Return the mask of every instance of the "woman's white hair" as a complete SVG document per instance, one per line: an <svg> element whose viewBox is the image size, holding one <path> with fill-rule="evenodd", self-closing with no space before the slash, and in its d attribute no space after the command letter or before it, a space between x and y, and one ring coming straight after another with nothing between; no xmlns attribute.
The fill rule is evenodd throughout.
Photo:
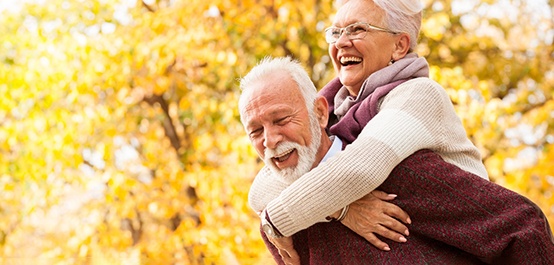
<svg viewBox="0 0 554 265"><path fill-rule="evenodd" d="M253 68L251 70L247 75L240 79L240 87L243 92L251 87L252 84L262 81L269 75L279 72L285 72L290 75L297 85L303 96L309 111L313 110L315 102L317 98L317 90L306 71L299 62L288 57L278 57L280 58L265 57ZM239 101L239 110L241 114L244 107L247 103L241 94Z"/></svg>
<svg viewBox="0 0 554 265"><path fill-rule="evenodd" d="M375 4L384 10L385 15L384 22L387 28L393 31L400 32L405 32L409 34L410 38L410 50L414 50L416 48L421 26L423 5L420 0L372 0Z"/></svg>

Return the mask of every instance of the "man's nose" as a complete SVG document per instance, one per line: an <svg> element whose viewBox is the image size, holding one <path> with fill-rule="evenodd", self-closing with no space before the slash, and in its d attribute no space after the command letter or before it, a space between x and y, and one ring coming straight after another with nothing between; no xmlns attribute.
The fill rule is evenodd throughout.
<svg viewBox="0 0 554 265"><path fill-rule="evenodd" d="M264 131L264 147L267 148L274 149L277 145L282 139L283 137L278 128L272 127L270 128L266 128Z"/></svg>

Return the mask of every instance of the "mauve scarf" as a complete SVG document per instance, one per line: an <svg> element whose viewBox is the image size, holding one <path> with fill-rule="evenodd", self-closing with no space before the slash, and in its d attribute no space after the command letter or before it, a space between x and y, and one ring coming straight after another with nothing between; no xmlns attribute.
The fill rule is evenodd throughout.
<svg viewBox="0 0 554 265"><path fill-rule="evenodd" d="M333 135L339 135L342 140L351 143L354 141L370 119L377 114L378 108L378 100L398 85L412 78L424 77L428 77L429 73L429 66L424 58L418 58L417 55L412 53L391 65L380 70L371 75L364 81L357 97L350 96L348 89L341 84L339 78L335 78L318 93L326 98L329 104L329 115L330 133Z"/></svg>
<svg viewBox="0 0 554 265"><path fill-rule="evenodd" d="M388 66L370 75L364 82L356 97L351 96L350 93L346 87L342 87L336 92L329 91L335 96L332 102L335 110L334 114L336 115L339 120L350 110L351 110L353 105L357 104L366 99L374 92L376 88L401 80L405 80L420 77L429 77L429 66L425 58L419 57L414 53L410 53L403 58ZM324 88L321 93L326 93Z"/></svg>

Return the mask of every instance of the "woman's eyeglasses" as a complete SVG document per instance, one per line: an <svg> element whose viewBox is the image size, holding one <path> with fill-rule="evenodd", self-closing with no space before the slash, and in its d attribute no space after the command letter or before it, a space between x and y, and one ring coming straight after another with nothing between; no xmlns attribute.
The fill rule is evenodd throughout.
<svg viewBox="0 0 554 265"><path fill-rule="evenodd" d="M363 22L358 22L347 26L343 28L334 27L330 27L325 30L325 38L327 43L332 44L336 42L341 36L343 32L345 32L349 40L362 39L366 36L368 31L372 30L385 32L393 34L397 34L400 32L397 32L376 26Z"/></svg>

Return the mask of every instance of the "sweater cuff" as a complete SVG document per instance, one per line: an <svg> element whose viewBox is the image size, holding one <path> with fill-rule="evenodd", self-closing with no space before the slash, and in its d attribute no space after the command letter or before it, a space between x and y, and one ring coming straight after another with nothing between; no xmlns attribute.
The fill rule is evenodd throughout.
<svg viewBox="0 0 554 265"><path fill-rule="evenodd" d="M293 219L289 214L287 206L282 204L276 200L272 200L268 205L266 209L267 213L270 217L273 225L283 236L288 237L292 236L295 232L299 230Z"/></svg>

